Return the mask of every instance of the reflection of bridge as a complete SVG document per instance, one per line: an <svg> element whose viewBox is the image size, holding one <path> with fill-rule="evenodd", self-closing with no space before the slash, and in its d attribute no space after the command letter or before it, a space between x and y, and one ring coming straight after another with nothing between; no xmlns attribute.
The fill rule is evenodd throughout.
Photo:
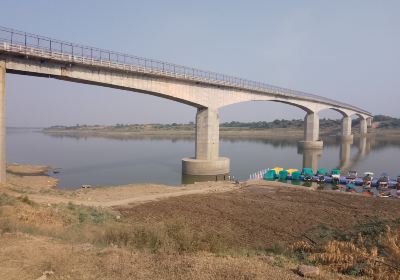
<svg viewBox="0 0 400 280"><path fill-rule="evenodd" d="M247 101L274 101L296 106L306 111L304 140L301 144L305 147L322 147L322 142L319 138L319 111L326 109L334 109L343 115L342 128L342 138L351 138L351 116L356 115L360 117L361 134L367 134L367 125L371 120L371 113L351 105L315 95L224 75L181 66L174 64L127 55L120 53L70 43L0 27L0 105L2 109L0 113L0 182L5 182L5 72L10 73L46 77L69 81L103 86L144 93L180 102L197 108L196 123L196 146L195 157L183 159L182 165L184 173L198 175L209 175L229 173L229 159L219 156L219 118L218 109L224 106Z"/></svg>
<svg viewBox="0 0 400 280"><path fill-rule="evenodd" d="M351 159L351 146L353 143L353 139L343 140L340 141L340 162L338 167L343 171L348 171L355 165L360 161L370 152L371 148L370 143L370 139L367 137L360 137L358 140L358 150L355 156ZM303 155L303 167L312 168L315 173L318 168L318 163L322 154L322 149L304 149L300 151Z"/></svg>

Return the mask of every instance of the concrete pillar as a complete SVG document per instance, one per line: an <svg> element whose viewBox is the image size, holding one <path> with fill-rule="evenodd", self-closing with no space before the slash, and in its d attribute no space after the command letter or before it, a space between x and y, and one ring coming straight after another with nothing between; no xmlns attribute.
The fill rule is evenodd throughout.
<svg viewBox="0 0 400 280"><path fill-rule="evenodd" d="M305 129L304 132L304 140L306 141L310 141L314 142L319 140L319 118L318 114L314 113L307 113L307 114L304 120Z"/></svg>
<svg viewBox="0 0 400 280"><path fill-rule="evenodd" d="M367 125L368 127L372 127L372 123L373 119L374 118L371 117L367 118Z"/></svg>
<svg viewBox="0 0 400 280"><path fill-rule="evenodd" d="M5 183L6 181L6 131L5 112L6 102L5 97L6 70L5 63L4 61L0 61L0 183Z"/></svg>
<svg viewBox="0 0 400 280"><path fill-rule="evenodd" d="M305 149L314 148L315 148L319 149L323 147L323 142L319 140L319 117L317 113L313 112L309 112L305 117L304 122L304 141L299 142L299 145Z"/></svg>
<svg viewBox="0 0 400 280"><path fill-rule="evenodd" d="M199 108L197 112L196 119L195 153L195 158L184 158L182 161L182 173L189 175L217 175L229 173L229 167L230 163L228 158L223 157L219 157L219 115L217 109L207 108Z"/></svg>
<svg viewBox="0 0 400 280"><path fill-rule="evenodd" d="M198 109L196 117L196 131L195 158L202 160L214 160L219 158L219 116L218 111L206 108L201 108L203 109Z"/></svg>
<svg viewBox="0 0 400 280"><path fill-rule="evenodd" d="M353 140L353 136L351 132L352 128L352 121L351 117L346 116L344 117L343 117L341 125L341 133L340 135L341 141L349 141Z"/></svg>
<svg viewBox="0 0 400 280"><path fill-rule="evenodd" d="M362 118L360 120L360 135L365 136L367 133L367 120Z"/></svg>

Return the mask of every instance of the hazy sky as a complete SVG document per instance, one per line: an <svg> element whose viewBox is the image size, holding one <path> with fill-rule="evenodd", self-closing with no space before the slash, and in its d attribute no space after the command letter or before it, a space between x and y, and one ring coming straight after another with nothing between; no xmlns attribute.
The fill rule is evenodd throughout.
<svg viewBox="0 0 400 280"><path fill-rule="evenodd" d="M354 104L375 114L382 113L400 117L399 103L400 81L400 1L396 0L289 1L235 1L231 0L175 1L114 1L0 0L1 11L0 25L59 39L171 62L232 75L317 94ZM7 121L10 126L45 126L57 124L98 124L167 122L185 122L194 121L196 109L179 103L138 93L34 77L29 77L7 74ZM250 102L222 108L220 113L221 121L248 121L271 120L278 118L303 118L305 113L296 107L272 102ZM326 111L320 115L338 118L339 113Z"/></svg>

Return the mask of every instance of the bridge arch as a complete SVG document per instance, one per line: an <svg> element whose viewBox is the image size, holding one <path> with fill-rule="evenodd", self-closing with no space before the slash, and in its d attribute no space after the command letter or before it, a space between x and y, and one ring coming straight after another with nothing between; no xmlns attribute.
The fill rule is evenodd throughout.
<svg viewBox="0 0 400 280"><path fill-rule="evenodd" d="M23 32L0 27L0 31L4 33L0 41L0 107L5 106L5 72L53 78L74 82L91 84L143 93L168 99L192 106L197 108L196 125L196 157L186 160L186 174L199 175L209 175L220 174L229 172L229 159L219 157L218 149L219 141L219 122L218 109L228 105L248 101L272 101L288 104L306 111L304 143L313 148L321 148L323 143L319 139L319 122L318 111L328 107L333 107L349 117L349 113L341 108L356 112L361 116L362 133L366 132L366 119L370 113L357 107L313 94L272 86L261 82L257 82L193 68L187 67L165 62L152 60L81 45L66 42ZM0 183L5 182L5 139L5 135L4 110L0 114Z"/></svg>

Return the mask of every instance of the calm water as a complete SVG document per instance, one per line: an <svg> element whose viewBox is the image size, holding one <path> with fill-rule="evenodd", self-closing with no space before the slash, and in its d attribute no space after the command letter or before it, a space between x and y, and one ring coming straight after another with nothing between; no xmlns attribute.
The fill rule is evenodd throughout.
<svg viewBox="0 0 400 280"><path fill-rule="evenodd" d="M151 183L178 184L182 183L181 166L181 158L194 155L194 141L190 139L122 139L59 137L46 135L35 129L23 129L9 128L7 132L7 162L49 165L53 167L62 169L60 173L52 175L60 179L60 188L74 188L79 187L83 184L98 185L96 186L146 182ZM242 180L248 178L250 173L269 167L279 166L284 168L319 167L330 169L338 167L345 169L354 169L360 172L371 171L378 175L385 172L394 177L400 174L400 141L382 141L363 139L362 141L355 139L353 144L337 142L334 138L324 139L324 148L322 152L314 151L298 151L297 142L288 140L228 140L222 139L220 145L220 154L231 158L231 175Z"/></svg>

